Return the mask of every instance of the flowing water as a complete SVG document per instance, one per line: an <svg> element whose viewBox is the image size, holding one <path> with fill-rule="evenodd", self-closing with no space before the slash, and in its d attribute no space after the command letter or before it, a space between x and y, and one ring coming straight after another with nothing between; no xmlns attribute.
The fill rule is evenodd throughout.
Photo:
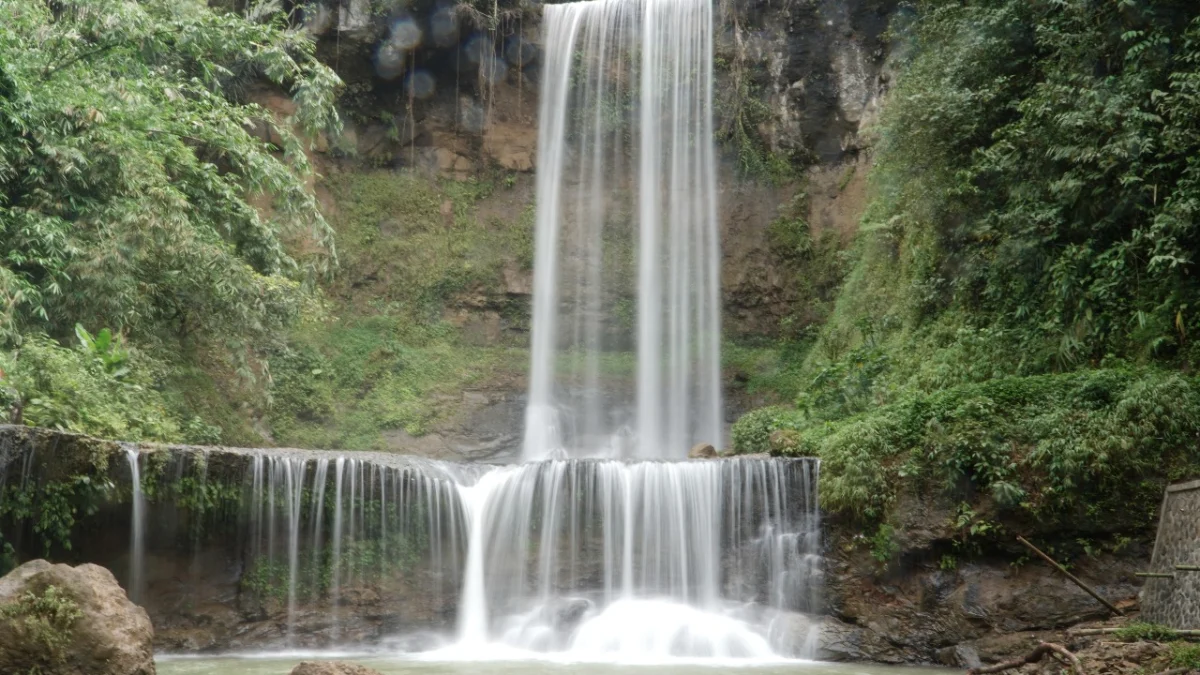
<svg viewBox="0 0 1200 675"><path fill-rule="evenodd" d="M424 652L437 659L546 657L600 662L617 658L650 661L675 658L767 660L809 654L816 623L805 618L820 612L821 569L816 461L755 458L642 462L591 459L551 460L508 466L458 464L366 453L230 451L245 475L239 479L223 466L220 479L244 485L230 535L250 587L284 600L280 607L287 633L281 647L345 644L343 626L356 620L353 600L368 590L398 612L413 605L448 608L457 619L450 626L438 622L439 611L400 622L407 627L382 636L393 651ZM176 457L180 466L164 475L209 477L209 455ZM298 617L316 611L329 625L318 634ZM137 579L145 551L135 544L128 579Z"/></svg>
<svg viewBox="0 0 1200 675"><path fill-rule="evenodd" d="M712 0L592 0L544 5L544 63L540 113L531 371L523 453L526 459L568 456L683 458L694 443L721 444L723 411L720 383L719 253L712 117ZM606 356L636 350L636 381L628 385L606 375Z"/></svg>
<svg viewBox="0 0 1200 675"><path fill-rule="evenodd" d="M125 451L130 470L131 500L131 515L130 568L127 593L134 603L141 603L144 588L145 530L145 499L142 488L139 460L140 455L136 447L128 446Z"/></svg>

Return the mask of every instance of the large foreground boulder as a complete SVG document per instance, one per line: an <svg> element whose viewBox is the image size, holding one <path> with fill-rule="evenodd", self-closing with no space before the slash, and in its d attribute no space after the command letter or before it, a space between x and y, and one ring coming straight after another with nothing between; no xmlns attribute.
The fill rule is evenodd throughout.
<svg viewBox="0 0 1200 675"><path fill-rule="evenodd" d="M156 675L152 647L153 629L146 612L131 602L112 574L105 568L90 563L75 567L36 560L22 565L0 579L0 673L38 673L42 675Z"/></svg>
<svg viewBox="0 0 1200 675"><path fill-rule="evenodd" d="M379 671L355 664L340 662L302 662L291 671L290 675L383 675Z"/></svg>

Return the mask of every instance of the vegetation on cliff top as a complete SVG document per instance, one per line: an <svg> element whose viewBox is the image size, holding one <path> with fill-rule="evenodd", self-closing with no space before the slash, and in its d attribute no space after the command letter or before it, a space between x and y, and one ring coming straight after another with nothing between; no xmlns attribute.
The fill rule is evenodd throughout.
<svg viewBox="0 0 1200 675"><path fill-rule="evenodd" d="M123 437L177 438L194 421L184 405L165 392L161 361L215 360L244 378L265 377L259 356L280 329L301 312L308 287L335 262L331 233L306 182L311 170L296 130L308 134L339 129L333 102L339 78L315 58L311 40L274 19L263 23L211 10L202 0L99 0L85 3L20 0L0 5L0 315L0 347L5 348L3 402L17 420ZM57 346L75 342L76 324L96 334L106 327L122 337L132 355L120 374L105 367L102 355L84 343L78 350ZM265 81L289 91L298 105L295 117L282 123L243 98L248 85ZM275 146L251 134L252 121L274 127Z"/></svg>
<svg viewBox="0 0 1200 675"><path fill-rule="evenodd" d="M973 499L988 493L1001 503L1042 517L1082 508L1095 518L1129 512L1131 526L1147 523L1164 480L1200 473L1198 383L1189 373L1199 354L1194 337L1200 326L1200 286L1194 273L1200 230L1200 7L1182 0L1105 3L1008 0L1002 2L923 0L893 28L902 68L884 111L873 177L876 195L865 216L850 271L818 339L783 370L794 374L795 407L757 411L738 422L733 440L738 451L766 451L774 438L776 452L818 454L824 458L823 500L830 507L882 519L902 477Z"/></svg>

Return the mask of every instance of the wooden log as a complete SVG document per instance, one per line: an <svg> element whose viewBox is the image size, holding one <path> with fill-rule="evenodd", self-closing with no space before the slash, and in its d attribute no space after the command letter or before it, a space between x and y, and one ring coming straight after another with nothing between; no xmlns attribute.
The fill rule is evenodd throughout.
<svg viewBox="0 0 1200 675"><path fill-rule="evenodd" d="M1068 634L1075 636L1086 636L1107 635L1117 633L1125 627L1106 627L1104 628L1078 629L1068 629ZM1181 630L1169 629L1174 636L1185 638L1200 638L1200 630L1188 629Z"/></svg>
<svg viewBox="0 0 1200 675"><path fill-rule="evenodd" d="M1048 655L1060 659L1070 666L1074 675L1085 675L1078 657L1062 646L1053 643L1041 642L1030 654L1022 658L989 666L969 669L966 675L990 675L1037 662Z"/></svg>
<svg viewBox="0 0 1200 675"><path fill-rule="evenodd" d="M1183 675L1191 670L1190 668L1186 667L1178 667L1157 673L1156 675Z"/></svg>
<svg viewBox="0 0 1200 675"><path fill-rule="evenodd" d="M1200 565L1175 565L1174 568L1178 571L1200 571Z"/></svg>
<svg viewBox="0 0 1200 675"><path fill-rule="evenodd" d="M1031 543L1022 536L1017 536L1017 540L1023 544L1044 560L1053 566L1060 572L1070 580L1116 615L1123 616L1123 612L1116 607L1083 582L1068 571L1060 564Z"/></svg>
<svg viewBox="0 0 1200 675"><path fill-rule="evenodd" d="M1176 574L1170 573L1144 572L1135 573L1135 577L1148 578L1167 578L1172 579L1176 578Z"/></svg>

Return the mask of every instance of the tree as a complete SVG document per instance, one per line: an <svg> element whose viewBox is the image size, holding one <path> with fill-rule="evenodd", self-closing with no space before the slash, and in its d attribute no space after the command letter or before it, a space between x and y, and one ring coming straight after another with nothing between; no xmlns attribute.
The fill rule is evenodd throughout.
<svg viewBox="0 0 1200 675"><path fill-rule="evenodd" d="M23 335L42 331L65 340L79 323L96 329L105 326L141 340L202 339L243 344L286 323L296 313L306 285L336 262L331 233L305 181L312 171L301 138L340 131L333 104L339 78L314 57L314 44L302 30L289 28L277 13L264 24L211 9L202 0L13 0L0 4L0 343L19 345ZM267 111L240 98L250 83L261 81L286 90L298 105L295 118L278 124ZM250 133L254 123L275 125L277 147ZM304 241L302 259L288 253L285 244L292 237Z"/></svg>

